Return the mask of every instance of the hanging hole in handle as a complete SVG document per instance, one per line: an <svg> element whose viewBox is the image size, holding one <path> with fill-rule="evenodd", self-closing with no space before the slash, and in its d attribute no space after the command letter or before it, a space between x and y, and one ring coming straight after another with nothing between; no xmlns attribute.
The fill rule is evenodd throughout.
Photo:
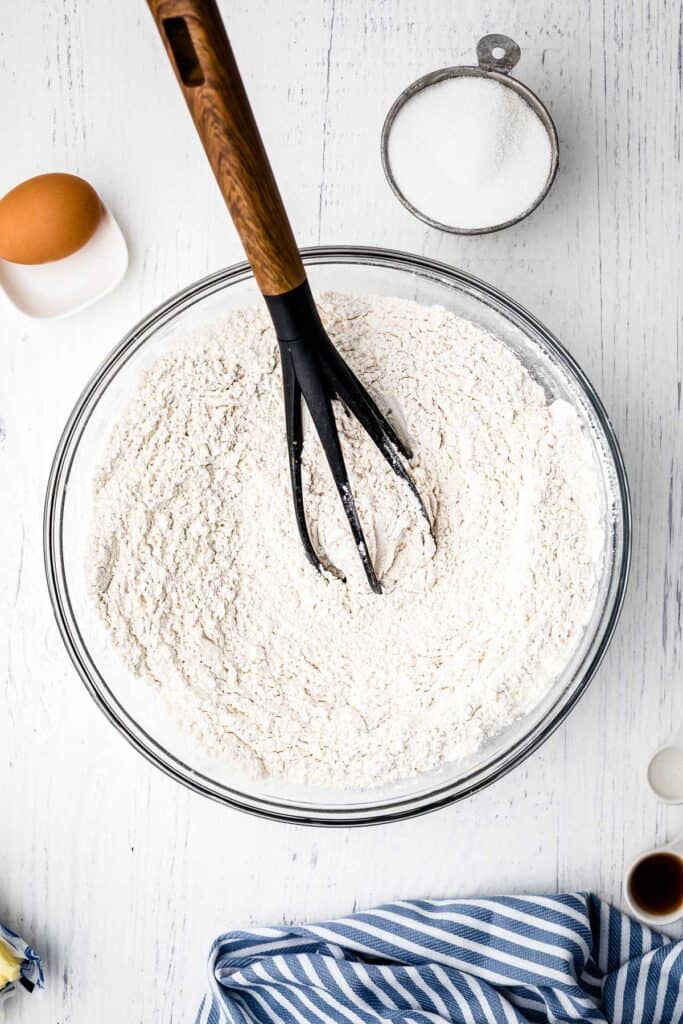
<svg viewBox="0 0 683 1024"><path fill-rule="evenodd" d="M509 37L499 34L491 34L480 39L477 45L477 56L479 65L483 70L496 71L507 74L515 67L521 57L521 51L519 45Z"/></svg>
<svg viewBox="0 0 683 1024"><path fill-rule="evenodd" d="M195 87L204 83L204 74L184 17L172 17L163 20L162 25L174 58L180 79L186 87Z"/></svg>

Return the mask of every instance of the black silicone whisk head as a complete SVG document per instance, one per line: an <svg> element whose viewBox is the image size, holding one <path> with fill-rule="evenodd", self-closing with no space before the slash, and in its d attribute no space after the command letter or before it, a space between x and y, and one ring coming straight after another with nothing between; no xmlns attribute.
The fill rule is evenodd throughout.
<svg viewBox="0 0 683 1024"><path fill-rule="evenodd" d="M408 486L428 523L429 518L419 493L402 460L412 458L411 452L335 348L322 323L306 279L300 286L284 295L266 297L279 342L282 370L288 450L295 514L299 533L307 558L320 571L325 567L310 537L306 517L302 481L303 422L302 399L306 404L324 451L370 587L377 595L383 592L372 563L348 477L332 405L332 399L339 399L367 432L392 469Z"/></svg>

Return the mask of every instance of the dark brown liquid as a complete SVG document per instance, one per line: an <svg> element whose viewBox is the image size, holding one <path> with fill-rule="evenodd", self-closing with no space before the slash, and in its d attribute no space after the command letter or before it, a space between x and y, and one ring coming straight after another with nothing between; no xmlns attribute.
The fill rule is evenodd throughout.
<svg viewBox="0 0 683 1024"><path fill-rule="evenodd" d="M649 914L662 916L672 914L683 907L683 861L677 854L666 852L658 852L645 858L635 868L630 879L629 889L632 902Z"/></svg>

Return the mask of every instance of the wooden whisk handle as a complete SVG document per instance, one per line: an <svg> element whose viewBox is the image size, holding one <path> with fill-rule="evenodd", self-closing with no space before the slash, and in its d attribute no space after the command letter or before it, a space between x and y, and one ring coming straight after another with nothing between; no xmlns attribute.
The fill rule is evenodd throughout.
<svg viewBox="0 0 683 1024"><path fill-rule="evenodd" d="M263 295L281 295L303 283L305 273L291 227L215 0L147 0L199 135L219 186L241 239L258 285Z"/></svg>

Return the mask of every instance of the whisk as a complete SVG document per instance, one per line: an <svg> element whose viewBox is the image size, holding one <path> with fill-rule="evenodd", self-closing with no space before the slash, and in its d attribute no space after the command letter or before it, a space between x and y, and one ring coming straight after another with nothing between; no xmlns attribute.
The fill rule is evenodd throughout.
<svg viewBox="0 0 683 1024"><path fill-rule="evenodd" d="M336 398L356 417L393 470L408 487L428 523L430 518L403 460L411 459L410 450L335 348L320 319L294 236L262 141L215 0L147 0L197 130L271 316L280 349L287 442L296 523L306 556L319 571L325 568L341 576L315 549L307 524L302 479L303 422L302 398L305 402L324 451L370 587L377 594L382 592L368 549L349 480L331 402Z"/></svg>

